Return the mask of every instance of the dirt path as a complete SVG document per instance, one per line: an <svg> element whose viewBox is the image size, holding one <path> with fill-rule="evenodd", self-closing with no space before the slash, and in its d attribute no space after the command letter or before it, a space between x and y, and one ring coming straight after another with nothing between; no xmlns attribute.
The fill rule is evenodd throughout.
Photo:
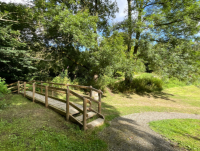
<svg viewBox="0 0 200 151"><path fill-rule="evenodd" d="M193 119L200 119L200 115L190 114L181 113L177 113L171 112L172 113L164 112L147 112L143 113L137 113L124 116L114 119L111 123L111 125L99 134L101 138L107 142L108 142L109 148L110 151L172 151L179 150L181 149L177 148L164 139L163 137L149 128L148 124L151 120L152 121L167 119L184 119L188 118Z"/></svg>

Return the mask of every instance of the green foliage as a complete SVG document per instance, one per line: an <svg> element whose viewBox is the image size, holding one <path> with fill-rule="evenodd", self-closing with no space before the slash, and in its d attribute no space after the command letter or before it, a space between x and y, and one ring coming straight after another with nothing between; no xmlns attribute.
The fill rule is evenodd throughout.
<svg viewBox="0 0 200 151"><path fill-rule="evenodd" d="M157 44L153 46L151 45L147 46L149 49L142 50L140 55L149 63L149 68L151 68L156 74L161 75L166 78L173 78L173 77L177 78L181 81L184 81L191 84L198 80L200 73L200 64L198 63L199 57L199 51L194 50L194 43L190 41L181 40L177 40L177 45L173 47L171 43L159 44Z"/></svg>
<svg viewBox="0 0 200 151"><path fill-rule="evenodd" d="M151 74L141 74L143 75L135 76L134 76L133 80L129 83L127 83L124 81L117 82L109 84L109 86L113 91L128 92L134 92L132 91L139 93L148 92L161 91L163 87L163 83L161 79Z"/></svg>
<svg viewBox="0 0 200 151"><path fill-rule="evenodd" d="M2 94L6 94L10 92L7 88L7 86L5 82L5 79L2 79L0 76L0 96Z"/></svg>
<svg viewBox="0 0 200 151"><path fill-rule="evenodd" d="M68 70L64 70L66 71L61 72L59 75L54 78L53 78L52 82L55 83L69 84L71 83L71 82L68 76ZM58 86L58 85L55 87L61 87L63 86Z"/></svg>
<svg viewBox="0 0 200 151"><path fill-rule="evenodd" d="M192 119L174 119L170 120L165 120L150 122L149 124L152 129L174 142L178 143L179 146L182 147L186 148L188 150L197 151L200 149L200 145L199 141L200 137L199 138L200 124L200 120Z"/></svg>
<svg viewBox="0 0 200 151"><path fill-rule="evenodd" d="M30 17L30 9L23 5L18 5L11 3L7 4L2 2L0 2L0 10L1 8L0 16L1 20L0 21L0 66L1 73L0 71L0 76L5 78L10 81L20 80L21 79L25 79L25 75L29 72L33 72L35 68L34 67L32 63L32 62L36 60L32 58L30 53L30 49L27 45L27 38L25 41L25 38L30 37L30 28L31 24ZM24 23L25 20L30 23L30 24ZM34 26L31 27L33 29Z"/></svg>
<svg viewBox="0 0 200 151"><path fill-rule="evenodd" d="M177 78L173 77L174 78L162 79L164 80L163 84L164 82L163 86L164 88L168 88L177 87L186 86L187 84L187 82L186 81L182 81Z"/></svg>

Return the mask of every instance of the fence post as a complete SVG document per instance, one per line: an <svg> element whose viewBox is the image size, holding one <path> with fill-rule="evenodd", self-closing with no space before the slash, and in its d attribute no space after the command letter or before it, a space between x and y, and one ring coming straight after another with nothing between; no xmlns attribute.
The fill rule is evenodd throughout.
<svg viewBox="0 0 200 151"><path fill-rule="evenodd" d="M87 125L86 121L87 107L87 101L84 97L83 104L83 129L85 132L86 128L86 123Z"/></svg>
<svg viewBox="0 0 200 151"><path fill-rule="evenodd" d="M20 91L20 82L19 80L17 84L18 90L18 95Z"/></svg>
<svg viewBox="0 0 200 151"><path fill-rule="evenodd" d="M42 87L41 85L41 93L43 93ZM42 81L41 80L41 84L42 86Z"/></svg>
<svg viewBox="0 0 200 151"><path fill-rule="evenodd" d="M98 93L99 99L98 108L98 112L101 113L101 93Z"/></svg>
<svg viewBox="0 0 200 151"><path fill-rule="evenodd" d="M45 86L45 107L48 107L48 86Z"/></svg>
<svg viewBox="0 0 200 151"><path fill-rule="evenodd" d="M24 82L24 98L26 95L26 82Z"/></svg>
<svg viewBox="0 0 200 151"><path fill-rule="evenodd" d="M66 120L69 121L69 93L70 95L69 91L69 87L67 86L66 100Z"/></svg>
<svg viewBox="0 0 200 151"><path fill-rule="evenodd" d="M33 97L33 102L35 102L35 82L34 80L33 87L33 94L32 99Z"/></svg>
<svg viewBox="0 0 200 151"><path fill-rule="evenodd" d="M90 97L92 97L92 86L90 86Z"/></svg>
<svg viewBox="0 0 200 151"><path fill-rule="evenodd" d="M53 96L53 90L51 90L51 96ZM53 87L53 84L50 85Z"/></svg>

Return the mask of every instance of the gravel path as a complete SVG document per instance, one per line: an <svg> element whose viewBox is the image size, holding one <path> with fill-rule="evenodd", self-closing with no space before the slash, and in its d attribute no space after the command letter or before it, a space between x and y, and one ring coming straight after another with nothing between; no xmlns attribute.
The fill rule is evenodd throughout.
<svg viewBox="0 0 200 151"><path fill-rule="evenodd" d="M193 119L200 119L200 115L190 114L181 113L177 113L171 112L172 113L164 112L146 112L144 113L137 113L124 116L116 118L112 121L110 126L100 133L99 136L108 143L109 149L111 151L171 151L182 150L179 148L177 148L164 139L163 137L149 128L148 124L151 120L152 121L167 119L184 119L188 118Z"/></svg>

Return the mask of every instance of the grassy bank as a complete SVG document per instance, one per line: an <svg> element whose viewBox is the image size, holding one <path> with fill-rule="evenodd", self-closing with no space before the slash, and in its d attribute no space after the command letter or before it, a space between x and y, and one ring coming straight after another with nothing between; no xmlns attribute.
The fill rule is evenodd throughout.
<svg viewBox="0 0 200 151"><path fill-rule="evenodd" d="M106 143L99 139L96 134L96 131L89 131L85 133L76 125L72 123L65 121L65 117L63 117L51 110L46 108L42 105L33 103L20 95L7 95L4 100L4 104L7 103L7 106L1 109L0 114L0 151L31 150L50 150L54 151L57 150L61 151L68 150L77 150L84 151L88 150L92 151L97 150L106 150Z"/></svg>
<svg viewBox="0 0 200 151"><path fill-rule="evenodd" d="M150 127L155 131L159 133L168 139L169 139L177 144L179 145L177 146L183 147L189 150L195 151L199 151L200 149L200 120L190 119L175 119L171 120L165 120L150 122Z"/></svg>

